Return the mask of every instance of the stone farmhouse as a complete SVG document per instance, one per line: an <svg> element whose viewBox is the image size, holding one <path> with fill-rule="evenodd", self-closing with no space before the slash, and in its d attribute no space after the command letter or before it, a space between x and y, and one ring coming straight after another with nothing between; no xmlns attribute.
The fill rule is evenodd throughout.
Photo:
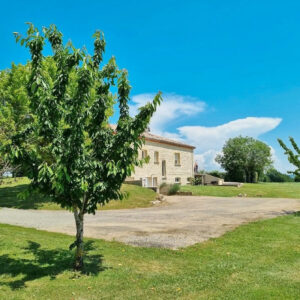
<svg viewBox="0 0 300 300"><path fill-rule="evenodd" d="M184 185L188 184L190 179L194 174L194 152L195 147L170 139L150 133L148 129L143 135L145 139L145 144L139 154L141 158L149 157L150 159L148 163L143 165L143 167L136 167L135 172L131 177L126 180L130 181L140 181L142 186L149 187L158 187L163 183L176 183Z"/></svg>

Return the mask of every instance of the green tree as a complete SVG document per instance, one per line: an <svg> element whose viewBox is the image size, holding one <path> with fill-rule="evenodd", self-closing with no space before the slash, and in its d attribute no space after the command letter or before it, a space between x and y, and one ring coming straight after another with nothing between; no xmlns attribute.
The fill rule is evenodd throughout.
<svg viewBox="0 0 300 300"><path fill-rule="evenodd" d="M30 192L35 190L51 197L53 201L72 211L74 215L76 226L76 239L69 249L76 247L75 256L75 269L80 270L83 266L83 257L84 247L83 242L84 214L89 213L96 213L97 204L104 204L113 199L121 199L124 195L120 192L120 188L126 177L130 175L136 166L143 163L138 157L138 151L144 142L141 136L147 127L154 112L161 101L161 93L157 94L152 102L143 106L135 117L130 117L128 104L130 88L126 70L118 70L114 58L110 59L106 65L102 64L102 59L105 48L105 42L103 34L98 31L94 34L94 52L93 56L88 55L86 50L76 50L70 41L64 46L61 32L53 25L40 31L30 23L26 36L16 33L16 40L28 47L31 54L31 71L27 88L30 101L30 109L34 118L27 128L13 137L12 143L8 149L11 158L15 164L21 163L25 167L27 175L31 178ZM115 131L108 125L108 117L111 113L115 98L110 90L117 85L117 101L119 105L120 113ZM47 59L43 55L43 49L47 40L51 45L53 52L52 60L56 63L51 76L45 70L44 65Z"/></svg>
<svg viewBox="0 0 300 300"><path fill-rule="evenodd" d="M293 148L293 150L287 147L285 143L280 139L278 139L278 141L280 145L285 151L285 153L288 157L289 162L295 166L297 168L293 171L288 172L295 175L295 181L299 182L298 181L300 177L300 149L295 141L291 136L289 139L291 144Z"/></svg>
<svg viewBox="0 0 300 300"><path fill-rule="evenodd" d="M270 182L292 182L293 180L294 179L289 176L290 175L284 174L280 172L274 168L269 168L271 169L268 169L265 175L265 181Z"/></svg>
<svg viewBox="0 0 300 300"><path fill-rule="evenodd" d="M12 64L11 69L0 71L0 171L0 175L8 171L13 170L9 164L5 159L1 150L3 147L11 142L11 137L26 124L28 109L29 111L29 105L25 81L26 83L26 77L29 73L28 65L26 66Z"/></svg>
<svg viewBox="0 0 300 300"><path fill-rule="evenodd" d="M254 139L250 137L244 137L240 136L238 137L229 139L225 144L222 150L222 154L216 156L216 160L222 167L222 168L226 170L227 174L226 178L233 181L239 181L253 183L257 182L264 172L266 168L272 164L271 155L271 148L264 143L258 140Z"/></svg>
<svg viewBox="0 0 300 300"><path fill-rule="evenodd" d="M29 69L21 65L16 66L13 63L11 69L7 69L0 72L0 154L0 168L3 167L7 170L7 162L5 162L1 149L6 145L10 143L12 137L16 132L19 129L25 124L26 116L28 109L28 100L25 82L26 82L26 74L29 74L28 70Z"/></svg>

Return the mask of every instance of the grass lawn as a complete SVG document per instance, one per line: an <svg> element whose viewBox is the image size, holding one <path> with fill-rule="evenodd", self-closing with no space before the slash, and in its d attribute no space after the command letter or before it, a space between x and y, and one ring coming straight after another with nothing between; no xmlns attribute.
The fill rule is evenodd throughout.
<svg viewBox="0 0 300 300"><path fill-rule="evenodd" d="M162 249L132 247L116 242L107 242L100 240L87 239L88 255L86 261L86 271L90 275L74 273L70 267L73 260L73 252L68 250L68 245L74 240L71 236L0 224L0 299L162 299L299 299L300 291L300 216L290 215L273 219L243 225L219 238L177 251Z"/></svg>
<svg viewBox="0 0 300 300"><path fill-rule="evenodd" d="M239 188L235 187L209 186L182 186L180 191L191 191L194 195L207 196L234 197L240 194L247 194L248 197L259 197L282 198L293 198L300 199L300 183L259 183L257 184L245 184Z"/></svg>
<svg viewBox="0 0 300 300"><path fill-rule="evenodd" d="M0 207L5 207L27 209L42 209L57 210L61 209L60 206L50 201L50 199L44 196L38 195L34 195L25 200L17 197L19 193L25 190L29 182L28 178L17 178L17 182L12 179L6 179L3 185L0 186ZM138 186L123 184L122 190L128 193L128 198L121 201L117 201L113 200L103 207L98 209L104 210L113 209L121 209L143 207L148 207L152 206L151 201L155 200L156 195L154 191L144 188Z"/></svg>

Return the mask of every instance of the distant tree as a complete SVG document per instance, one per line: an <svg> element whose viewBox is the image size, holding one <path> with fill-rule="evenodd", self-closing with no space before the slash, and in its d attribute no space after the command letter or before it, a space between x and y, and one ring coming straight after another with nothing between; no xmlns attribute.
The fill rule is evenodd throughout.
<svg viewBox="0 0 300 300"><path fill-rule="evenodd" d="M222 168L226 170L227 174L226 180L239 181L253 183L257 182L264 172L267 167L271 165L272 162L271 157L271 148L264 143L258 140L254 139L250 137L244 137L240 136L238 137L229 139L225 144L222 150L222 154L218 155L216 158L216 162L220 164Z"/></svg>
<svg viewBox="0 0 300 300"><path fill-rule="evenodd" d="M79 270L83 269L83 259L84 247L83 242L84 214L89 213L96 213L97 204L104 204L113 199L120 199L124 196L119 190L126 177L132 173L134 166L140 165L144 162L138 158L138 151L145 140L140 137L147 127L154 112L161 101L161 93L157 94L152 102L143 106L135 117L130 117L128 102L131 87L127 78L127 72L118 70L114 57L106 65L102 65L102 58L105 48L105 41L102 33L98 31L94 34L94 55L90 56L83 50L75 49L70 41L67 45L63 44L62 33L53 25L40 31L30 23L25 38L16 32L16 40L28 47L31 54L31 69L27 89L30 102L30 111L34 117L28 126L13 137L12 142L6 149L13 164L22 164L28 176L31 180L29 193L35 190L51 197L53 201L72 211L74 215L76 226L76 240L69 248L76 247L75 260L75 269ZM115 99L111 91L112 86L117 86L117 100L119 105L120 113L115 131L108 125L108 117L111 113ZM55 63L55 67L51 76L45 70L44 66L47 61L42 52L46 41L50 42L53 52L52 58Z"/></svg>
<svg viewBox="0 0 300 300"><path fill-rule="evenodd" d="M0 157L0 169L5 170L4 172L8 172L8 170L15 172L17 168L13 168L4 158L4 155L1 151L7 145L11 143L11 138L17 132L25 128L26 124L28 124L29 117L29 99L26 88L26 81L29 75L29 65L24 66L12 64L12 68L0 71Z"/></svg>
<svg viewBox="0 0 300 300"><path fill-rule="evenodd" d="M16 66L13 63L11 69L7 69L0 72L0 146L9 143L11 136L21 129L24 124L26 124L26 117L28 113L29 109L29 99L27 95L26 86L26 75L28 78L29 72L29 68L21 65Z"/></svg>
<svg viewBox="0 0 300 300"><path fill-rule="evenodd" d="M295 166L297 168L293 171L288 172L295 175L295 181L298 181L300 177L300 149L295 141L291 136L289 139L291 144L293 148L293 150L287 147L285 143L280 139L278 139L278 141L281 147L285 150L285 154L287 155L289 162Z"/></svg>
<svg viewBox="0 0 300 300"><path fill-rule="evenodd" d="M270 168L266 173L264 177L266 182L292 182L294 181L292 177L286 174L284 174L280 172L274 168Z"/></svg>

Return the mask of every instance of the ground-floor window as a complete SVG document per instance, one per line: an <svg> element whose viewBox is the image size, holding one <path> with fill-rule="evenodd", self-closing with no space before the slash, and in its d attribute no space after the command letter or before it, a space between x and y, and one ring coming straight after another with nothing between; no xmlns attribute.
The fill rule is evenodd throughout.
<svg viewBox="0 0 300 300"><path fill-rule="evenodd" d="M175 183L181 183L181 178L180 177L176 177L175 179Z"/></svg>

